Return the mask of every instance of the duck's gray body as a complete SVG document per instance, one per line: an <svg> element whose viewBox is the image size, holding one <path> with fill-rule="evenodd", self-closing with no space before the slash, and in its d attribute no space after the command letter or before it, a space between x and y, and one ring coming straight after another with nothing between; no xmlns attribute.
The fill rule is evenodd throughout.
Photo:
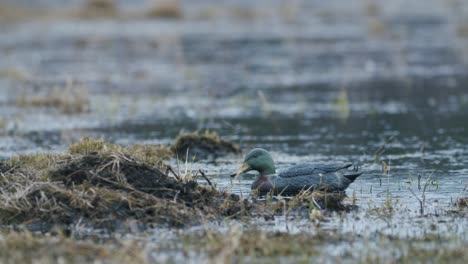
<svg viewBox="0 0 468 264"><path fill-rule="evenodd" d="M252 185L252 189L257 191L261 194L272 192L276 194L293 195L298 193L303 190L322 190L330 192L342 192L363 172L356 169L353 170L349 169L352 165L351 163L313 163L309 164L305 164L295 165L284 170L278 174L268 175L259 175Z"/></svg>
<svg viewBox="0 0 468 264"><path fill-rule="evenodd" d="M353 170L349 169L352 165L351 163L315 163L295 165L286 169L277 174L273 160L269 152L264 149L258 148L254 148L244 157L244 163L237 173L232 175L233 177L252 170L258 171L260 174L255 180L252 185L252 190L255 190L261 194L270 193L290 195L296 194L303 190L322 190L330 192L342 192L363 172L356 169Z"/></svg>

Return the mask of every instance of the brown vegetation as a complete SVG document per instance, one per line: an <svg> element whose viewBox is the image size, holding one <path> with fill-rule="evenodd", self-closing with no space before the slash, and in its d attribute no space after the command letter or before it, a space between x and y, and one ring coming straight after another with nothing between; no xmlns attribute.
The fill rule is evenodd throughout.
<svg viewBox="0 0 468 264"><path fill-rule="evenodd" d="M468 197L461 197L457 199L456 204L459 209L467 209L468 207Z"/></svg>
<svg viewBox="0 0 468 264"><path fill-rule="evenodd" d="M118 14L118 10L113 0L87 0L84 6L78 11L77 16L85 18L92 18L111 17L115 16Z"/></svg>
<svg viewBox="0 0 468 264"><path fill-rule="evenodd" d="M90 240L76 240L71 238L67 238L61 235L51 236L36 235L26 232L17 233L16 232L5 233L0 235L0 263L36 263L40 264L44 263L148 263L143 249L135 243L124 243L117 241L107 242L98 244L94 241Z"/></svg>
<svg viewBox="0 0 468 264"><path fill-rule="evenodd" d="M88 112L90 111L90 97L88 91L84 86L75 84L71 81L64 87L55 87L51 89L45 89L41 92L32 94L32 91L25 91L17 98L16 103L18 107L45 107L58 109L61 112L67 114L76 114Z"/></svg>
<svg viewBox="0 0 468 264"><path fill-rule="evenodd" d="M195 236L191 237L195 246L207 251L214 263L223 263L227 262L234 257L246 257L246 256L263 258L268 257L308 256L311 256L317 253L315 237L308 234L293 234L281 232L267 232L259 230L244 230L234 227L226 233L212 232L208 230L201 233L199 237ZM207 243L200 244L196 241L207 241Z"/></svg>
<svg viewBox="0 0 468 264"><path fill-rule="evenodd" d="M227 141L221 139L217 133L208 131L204 131L206 132L181 133L176 139L174 144L172 148L179 158L180 159L184 159L188 156L188 160L197 159L214 159L221 156L229 154L240 154L240 149L237 145Z"/></svg>
<svg viewBox="0 0 468 264"><path fill-rule="evenodd" d="M152 7L151 7L147 13L148 18L149 17L170 18L181 18L183 15L182 8L178 0L165 0L161 1L153 1L155 2Z"/></svg>

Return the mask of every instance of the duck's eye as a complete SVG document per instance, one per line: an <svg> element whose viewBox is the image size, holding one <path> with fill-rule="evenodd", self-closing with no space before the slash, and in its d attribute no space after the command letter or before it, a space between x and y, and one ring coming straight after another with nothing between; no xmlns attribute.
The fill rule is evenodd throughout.
<svg viewBox="0 0 468 264"><path fill-rule="evenodd" d="M250 157L249 156L248 160L252 160L258 158L258 155L254 155Z"/></svg>

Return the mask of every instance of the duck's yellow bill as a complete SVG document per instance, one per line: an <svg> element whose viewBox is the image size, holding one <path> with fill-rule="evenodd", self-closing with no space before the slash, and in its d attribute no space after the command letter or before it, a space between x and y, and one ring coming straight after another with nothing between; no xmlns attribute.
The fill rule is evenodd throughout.
<svg viewBox="0 0 468 264"><path fill-rule="evenodd" d="M247 172L250 168L250 167L247 163L243 163L242 167L234 174L231 175L231 177L236 177L240 175L242 173Z"/></svg>

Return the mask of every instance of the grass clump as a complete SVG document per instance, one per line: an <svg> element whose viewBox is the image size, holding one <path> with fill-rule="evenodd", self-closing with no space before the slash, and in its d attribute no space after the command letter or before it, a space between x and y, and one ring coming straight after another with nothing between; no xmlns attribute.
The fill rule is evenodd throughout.
<svg viewBox="0 0 468 264"><path fill-rule="evenodd" d="M25 80L29 78L29 74L22 70L14 68L9 68L5 69L0 69L0 79L4 78L9 79L17 80L21 81ZM1 12L0 15L1 17ZM1 10L1 6L0 8Z"/></svg>
<svg viewBox="0 0 468 264"><path fill-rule="evenodd" d="M233 154L240 154L240 147L230 142L223 140L216 132L206 131L204 132L182 133L177 136L173 145L169 146L159 145L144 145L138 144L126 147L106 142L98 139L85 138L79 142L70 146L68 151L71 155L76 154L107 153L115 151L122 151L144 162L154 164L158 163L162 160L166 160L176 156L179 160L206 159L213 159L224 155Z"/></svg>
<svg viewBox="0 0 468 264"><path fill-rule="evenodd" d="M460 24L457 28L457 32L458 36L464 38L468 38L468 22L467 22Z"/></svg>
<svg viewBox="0 0 468 264"><path fill-rule="evenodd" d="M47 18L48 13L45 9L28 7L25 5L17 4L10 0L10 3L5 3L8 1L2 1L0 4L0 21L3 23L15 23L33 19L42 19Z"/></svg>
<svg viewBox="0 0 468 264"><path fill-rule="evenodd" d="M118 14L118 9L116 5L113 0L87 0L82 8L78 11L78 17L89 18L113 17Z"/></svg>
<svg viewBox="0 0 468 264"><path fill-rule="evenodd" d="M74 155L78 154L82 155L86 155L99 153L103 153L122 152L132 156L133 157L142 162L150 164L160 164L164 160L172 158L173 154L172 150L168 147L161 145L144 145L138 144L124 147L119 145L110 143L105 141L101 139L94 139L87 137L76 143L69 146L68 153Z"/></svg>
<svg viewBox="0 0 468 264"><path fill-rule="evenodd" d="M28 155L23 155L17 156L3 162L4 170L0 168L0 173L7 173L5 172L14 173L27 173L34 172L37 177L44 177L47 170L52 167L64 157L64 154L44 153L38 153L40 154Z"/></svg>
<svg viewBox="0 0 468 264"><path fill-rule="evenodd" d="M73 82L68 82L65 87L55 87L51 89L46 89L38 93L32 94L25 91L16 101L16 105L23 108L30 107L43 107L56 109L65 114L76 114L85 113L90 111L90 97L87 89L83 86L73 84Z"/></svg>
<svg viewBox="0 0 468 264"><path fill-rule="evenodd" d="M429 248L420 247L413 245L407 245L407 253L398 260L399 263L467 263L468 259L468 252L465 247L441 248ZM374 259L375 260L379 259L376 256ZM372 261L373 263L372 259L368 259Z"/></svg>
<svg viewBox="0 0 468 264"><path fill-rule="evenodd" d="M75 155L77 154L86 155L94 153L109 153L115 151L120 151L124 148L118 145L106 142L104 140L100 139L95 139L88 137L86 137L84 138L78 142L73 144L68 147L68 153Z"/></svg>
<svg viewBox="0 0 468 264"><path fill-rule="evenodd" d="M461 210L466 209L468 209L468 197L461 197L457 199L456 203L455 203L457 207Z"/></svg>
<svg viewBox="0 0 468 264"><path fill-rule="evenodd" d="M148 18L149 17L168 18L176 19L174 18L181 18L183 15L182 8L180 2L177 0L165 0L161 1L154 1L153 5L149 10L147 13Z"/></svg>
<svg viewBox="0 0 468 264"><path fill-rule="evenodd" d="M269 195L266 198L265 203L255 203L255 211L259 216L263 216L267 219L273 218L278 214L282 214L287 218L293 217L291 218L303 217L313 222L319 222L324 219L324 213L339 211L349 211L354 207L343 202L347 195L340 193L330 193L318 191L305 190L294 196L290 197L281 197L275 198Z"/></svg>
<svg viewBox="0 0 468 264"><path fill-rule="evenodd" d="M303 191L290 199L287 206L291 209L300 208L305 208L334 211L349 210L349 206L345 205L343 201L346 195L341 193L329 193L321 191Z"/></svg>
<svg viewBox="0 0 468 264"><path fill-rule="evenodd" d="M79 222L95 227L114 228L128 220L138 220L141 225L155 225L184 226L218 218L222 216L235 216L247 208L248 204L235 195L217 191L213 188L205 187L192 180L183 181L176 175L171 177L167 172L167 166L162 163L165 154L154 156L168 151L156 152L161 147L145 147L141 146L123 147L97 140L86 139L71 146L67 154L44 154L16 157L2 163L0 185L0 224L20 224L43 223L69 226Z"/></svg>
<svg viewBox="0 0 468 264"><path fill-rule="evenodd" d="M196 132L190 133L181 133L176 139L174 144L172 148L174 152L179 158L183 158L187 157L189 160L196 159L215 159L221 156L229 154L239 154L240 150L239 146L230 142L224 140L215 132L208 131L202 132Z"/></svg>

